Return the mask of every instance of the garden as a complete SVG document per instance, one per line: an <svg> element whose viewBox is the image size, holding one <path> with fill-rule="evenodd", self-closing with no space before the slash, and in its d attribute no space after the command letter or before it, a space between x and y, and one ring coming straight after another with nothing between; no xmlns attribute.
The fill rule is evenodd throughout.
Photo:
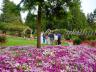
<svg viewBox="0 0 96 72"><path fill-rule="evenodd" d="M96 72L96 9L87 14L84 13L81 7L82 3L82 0L0 0L0 72ZM19 1L19 3L18 4L15 2ZM90 6L92 5L88 5L85 7Z"/></svg>
<svg viewBox="0 0 96 72"><path fill-rule="evenodd" d="M2 46L0 48L0 72L95 72L96 70L96 42L94 40L90 41L83 41L81 42L77 37L68 37L68 40L66 37L63 41L62 39L62 45L42 45L42 47L40 48L36 48L36 39L31 40L25 39L21 37L9 36L2 35L0 39ZM72 38L74 39L76 38L76 40L72 40Z"/></svg>

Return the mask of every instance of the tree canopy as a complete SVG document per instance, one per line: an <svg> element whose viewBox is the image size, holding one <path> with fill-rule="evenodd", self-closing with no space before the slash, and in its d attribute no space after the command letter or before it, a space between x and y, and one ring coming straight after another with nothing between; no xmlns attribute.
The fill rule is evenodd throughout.
<svg viewBox="0 0 96 72"><path fill-rule="evenodd" d="M96 8L93 12L92 14L92 12L88 14L87 15L87 19L88 23L91 28L91 29L96 30Z"/></svg>
<svg viewBox="0 0 96 72"><path fill-rule="evenodd" d="M0 25L1 29L6 30L8 30L13 31L11 30L16 31L22 31L23 28L25 28L24 24L22 22L20 14L20 10L18 8L14 3L9 0L3 0L3 7L2 12L3 12L0 16Z"/></svg>

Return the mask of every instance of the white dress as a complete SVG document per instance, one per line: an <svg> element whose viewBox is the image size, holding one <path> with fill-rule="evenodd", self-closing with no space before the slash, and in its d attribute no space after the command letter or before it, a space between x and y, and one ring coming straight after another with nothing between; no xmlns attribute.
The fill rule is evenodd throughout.
<svg viewBox="0 0 96 72"><path fill-rule="evenodd" d="M43 33L41 33L41 44L43 44Z"/></svg>
<svg viewBox="0 0 96 72"><path fill-rule="evenodd" d="M58 36L56 35L54 35L54 40L58 40Z"/></svg>

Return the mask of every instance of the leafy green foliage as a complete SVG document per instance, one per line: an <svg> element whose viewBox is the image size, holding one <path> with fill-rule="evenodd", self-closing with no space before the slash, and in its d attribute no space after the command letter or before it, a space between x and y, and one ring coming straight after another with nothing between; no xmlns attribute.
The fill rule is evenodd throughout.
<svg viewBox="0 0 96 72"><path fill-rule="evenodd" d="M87 20L89 24L90 28L93 28L91 29L96 30L96 9L92 12L94 13L91 13L87 14Z"/></svg>
<svg viewBox="0 0 96 72"><path fill-rule="evenodd" d="M78 45L83 41L79 38L78 38L74 40L73 44L76 45Z"/></svg>
<svg viewBox="0 0 96 72"><path fill-rule="evenodd" d="M17 7L14 3L9 1L10 0L3 0L3 11L2 9L3 13L1 16L1 18L2 16L1 21L9 23L13 22L13 21L17 23L20 23L20 19L21 21L20 16L20 12Z"/></svg>
<svg viewBox="0 0 96 72"><path fill-rule="evenodd" d="M6 36L2 35L0 35L0 42L1 44L6 42Z"/></svg>
<svg viewBox="0 0 96 72"><path fill-rule="evenodd" d="M95 41L96 40L96 36L87 36L87 40L91 40L89 41L94 40Z"/></svg>
<svg viewBox="0 0 96 72"><path fill-rule="evenodd" d="M15 24L7 23L3 23L1 24L0 25L0 30L10 31L12 31L10 32L15 31L21 32L28 26L20 24L15 23L17 24L13 23Z"/></svg>
<svg viewBox="0 0 96 72"><path fill-rule="evenodd" d="M33 29L34 32L36 28L36 15L33 15L30 10L25 21L25 24L28 26L32 29Z"/></svg>
<svg viewBox="0 0 96 72"><path fill-rule="evenodd" d="M89 26L88 25L88 24L85 16L83 12L82 14L82 11L80 9L80 0L73 0L73 2L71 2L69 6L72 17L71 21L70 22L70 26L68 27L71 27L71 30L74 29L78 30L83 29Z"/></svg>
<svg viewBox="0 0 96 72"><path fill-rule="evenodd" d="M59 0L58 1L54 0L53 3L53 5L51 5L49 4L53 1L47 1L45 4L44 8L43 9L44 11L42 13L42 26L43 30L52 29L52 30L55 29L62 29L60 28L64 29L71 30L77 29L75 30L80 30L85 28L88 27L88 24L85 16L83 12L81 11L80 6L81 5L80 0L76 0L70 1L71 0L67 1ZM68 3L65 3L66 2Z"/></svg>
<svg viewBox="0 0 96 72"><path fill-rule="evenodd" d="M23 24L22 23L20 15L20 11L16 5L12 2L11 2L8 0L3 0L3 9L2 10L3 12L0 17L0 28L1 30L12 31L22 31L26 26Z"/></svg>

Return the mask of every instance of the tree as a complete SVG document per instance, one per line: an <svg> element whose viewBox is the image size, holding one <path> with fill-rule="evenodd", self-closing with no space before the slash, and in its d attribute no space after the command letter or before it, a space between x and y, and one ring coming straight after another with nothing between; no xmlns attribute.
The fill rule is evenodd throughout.
<svg viewBox="0 0 96 72"><path fill-rule="evenodd" d="M93 13L94 15L94 23L96 23L96 8Z"/></svg>
<svg viewBox="0 0 96 72"><path fill-rule="evenodd" d="M68 4L70 1L67 2L67 3L64 1L55 0L53 4L52 6L51 4L51 8L49 5L46 5L45 10L45 18L44 18L46 21L45 25L46 29L45 27L46 30L50 28L50 29L54 29L67 28L66 25L67 27L67 23L70 18L70 14L68 10L69 8L68 9ZM49 3L50 5L50 0Z"/></svg>
<svg viewBox="0 0 96 72"><path fill-rule="evenodd" d="M3 12L0 17L1 27L4 27L2 29L6 30L10 30L10 31L14 30L17 31L15 30L19 31L23 29L23 26L25 28L23 24L22 23L20 15L20 11L16 5L12 2L9 0L3 0L3 7L2 12Z"/></svg>
<svg viewBox="0 0 96 72"><path fill-rule="evenodd" d="M89 25L94 31L96 28L96 8L93 12L92 14L92 12L88 14L87 15L87 20L89 24Z"/></svg>
<svg viewBox="0 0 96 72"><path fill-rule="evenodd" d="M37 6L35 5L38 5L38 9L37 22L37 26L36 24L37 28L37 48L41 48L41 38L40 40L41 32L41 15L42 7L41 9L43 1L44 0L39 1L41 0L21 0L21 3L24 2L24 5L27 10L31 10Z"/></svg>
<svg viewBox="0 0 96 72"><path fill-rule="evenodd" d="M31 11L29 11L25 21L25 24L30 27L33 31L34 32L36 28L36 15L32 14Z"/></svg>
<svg viewBox="0 0 96 72"><path fill-rule="evenodd" d="M38 13L37 14L39 14L37 15L37 25L36 26L37 26L37 48L40 48L41 47L40 35L41 35L41 18L42 18L42 13L44 8L45 9L46 8L48 10L48 9L51 9L51 7L59 3L60 2L60 5L66 4L65 3L68 3L71 2L71 0L47 0L45 1L45 0L21 0L20 4L19 5L23 2L24 3L24 6L27 10L32 10L33 8L36 8L36 6L38 6ZM58 11L57 11L58 12ZM58 13L57 13L58 14Z"/></svg>
<svg viewBox="0 0 96 72"><path fill-rule="evenodd" d="M92 13L88 14L87 15L87 19L89 24L93 23L94 21L94 14Z"/></svg>
<svg viewBox="0 0 96 72"><path fill-rule="evenodd" d="M46 30L50 28L51 29L61 29L59 28L70 30L74 30L75 28L78 29L85 29L83 28L88 27L87 18L86 20L85 14L81 11L80 6L81 8L80 4L81 6L80 0L67 1L69 2L66 3L65 1L61 1L57 0L59 1L55 1L55 4L54 2L52 6L51 4L51 8L48 4L45 8L45 14L44 15L46 16L43 16L44 20L43 18L44 25L43 23L44 30ZM49 3L50 5L50 1L48 1Z"/></svg>
<svg viewBox="0 0 96 72"><path fill-rule="evenodd" d="M2 17L2 21L7 23L10 22L16 21L16 22L20 23L21 21L20 12L17 8L17 7L14 3L9 1L10 0L3 0L3 9L2 10L3 14L1 15Z"/></svg>
<svg viewBox="0 0 96 72"><path fill-rule="evenodd" d="M81 10L80 8L81 6L80 0L73 0L69 5L70 10L72 17L70 24L72 28L73 29L74 29L78 30L83 29L87 27L88 27L87 19L86 18L84 14Z"/></svg>

